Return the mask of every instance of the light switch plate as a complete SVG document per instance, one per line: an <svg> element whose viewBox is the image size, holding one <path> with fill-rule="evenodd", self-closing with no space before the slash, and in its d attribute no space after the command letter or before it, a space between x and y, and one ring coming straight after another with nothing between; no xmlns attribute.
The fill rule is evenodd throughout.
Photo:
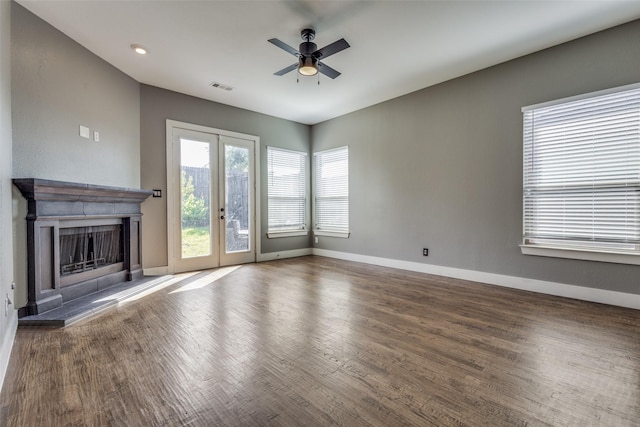
<svg viewBox="0 0 640 427"><path fill-rule="evenodd" d="M81 137L89 139L90 137L90 132L89 128L81 125L79 127L79 134Z"/></svg>

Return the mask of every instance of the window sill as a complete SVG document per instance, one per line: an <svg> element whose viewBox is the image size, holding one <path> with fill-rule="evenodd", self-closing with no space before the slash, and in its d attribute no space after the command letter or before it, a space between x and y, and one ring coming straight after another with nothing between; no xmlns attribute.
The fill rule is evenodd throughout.
<svg viewBox="0 0 640 427"><path fill-rule="evenodd" d="M313 232L315 236L324 236L328 237L345 238L349 238L350 234L349 232L339 232L335 231L319 230L314 230Z"/></svg>
<svg viewBox="0 0 640 427"><path fill-rule="evenodd" d="M572 259L623 264L640 265L640 255L631 253L599 251L588 251L570 248L550 247L527 245L520 245L522 254L527 255Z"/></svg>
<svg viewBox="0 0 640 427"><path fill-rule="evenodd" d="M302 236L306 236L309 234L308 230L296 230L294 231L275 231L267 232L268 239L269 238L280 238L289 237Z"/></svg>

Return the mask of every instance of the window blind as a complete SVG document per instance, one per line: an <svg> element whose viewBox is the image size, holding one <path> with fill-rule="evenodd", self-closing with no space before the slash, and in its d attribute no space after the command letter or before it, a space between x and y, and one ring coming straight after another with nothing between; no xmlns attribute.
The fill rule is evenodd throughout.
<svg viewBox="0 0 640 427"><path fill-rule="evenodd" d="M302 230L306 230L306 153L269 147L267 147L268 201L268 230L272 232Z"/></svg>
<svg viewBox="0 0 640 427"><path fill-rule="evenodd" d="M336 149L315 153L315 230L343 233L349 233L349 182L348 157L349 151L347 146Z"/></svg>
<svg viewBox="0 0 640 427"><path fill-rule="evenodd" d="M628 90L523 110L524 130L524 185L524 245L555 246L596 251L627 251L640 253L640 88Z"/></svg>

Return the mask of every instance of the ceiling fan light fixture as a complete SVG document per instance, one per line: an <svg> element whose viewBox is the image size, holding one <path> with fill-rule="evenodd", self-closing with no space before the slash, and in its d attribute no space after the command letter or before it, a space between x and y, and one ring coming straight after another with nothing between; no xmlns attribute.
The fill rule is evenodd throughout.
<svg viewBox="0 0 640 427"><path fill-rule="evenodd" d="M308 76L313 76L318 73L317 60L312 57L304 57L300 58L300 62L298 70L301 75Z"/></svg>

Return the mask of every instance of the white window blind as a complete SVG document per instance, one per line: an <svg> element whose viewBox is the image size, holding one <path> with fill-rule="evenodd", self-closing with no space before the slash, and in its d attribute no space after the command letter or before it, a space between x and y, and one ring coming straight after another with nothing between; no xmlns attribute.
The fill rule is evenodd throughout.
<svg viewBox="0 0 640 427"><path fill-rule="evenodd" d="M524 245L534 245L600 252L640 253L640 87L539 107L524 108Z"/></svg>
<svg viewBox="0 0 640 427"><path fill-rule="evenodd" d="M301 231L306 229L306 153L269 147L267 147L268 201L268 232Z"/></svg>
<svg viewBox="0 0 640 427"><path fill-rule="evenodd" d="M339 233L349 233L349 172L348 159L349 151L347 146L336 149L315 153L315 230Z"/></svg>

